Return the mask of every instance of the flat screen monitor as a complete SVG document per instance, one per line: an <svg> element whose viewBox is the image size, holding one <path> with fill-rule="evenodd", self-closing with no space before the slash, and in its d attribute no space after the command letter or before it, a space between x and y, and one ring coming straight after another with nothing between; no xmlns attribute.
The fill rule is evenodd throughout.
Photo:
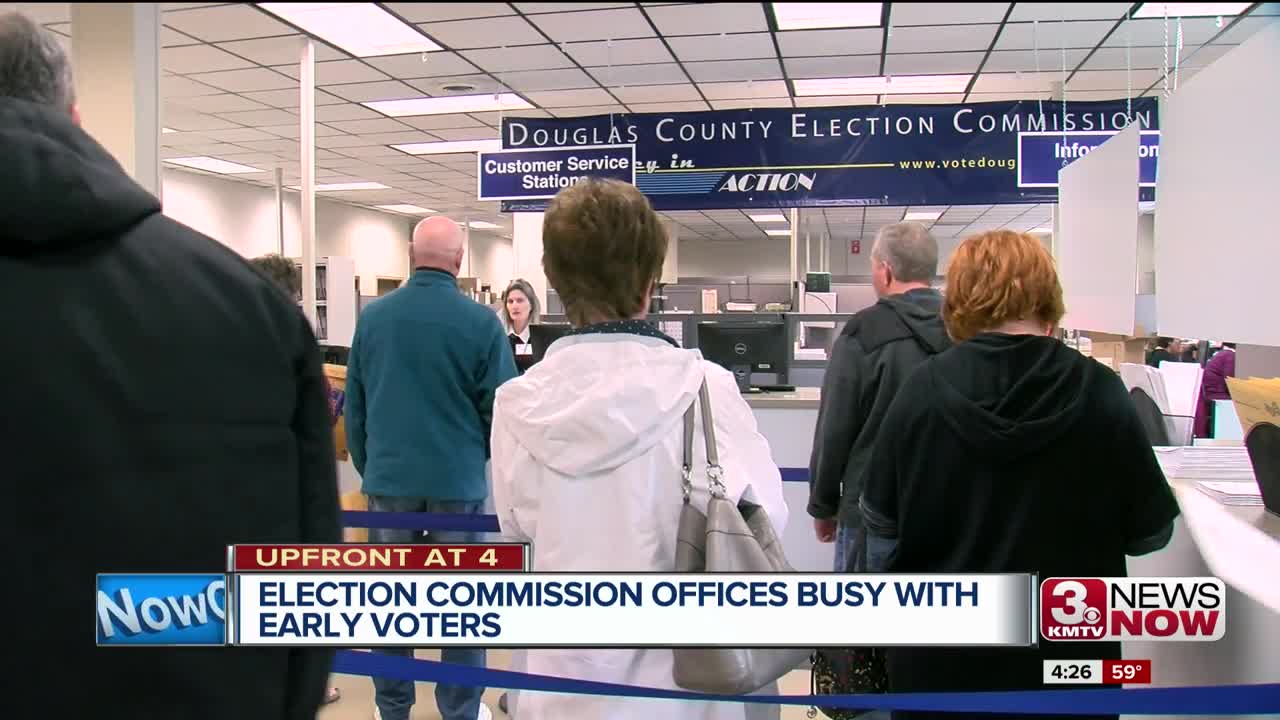
<svg viewBox="0 0 1280 720"><path fill-rule="evenodd" d="M698 347L704 358L733 372L741 390L745 392L751 389L751 373L772 373L777 375L779 383L785 381L789 365L790 351L785 323L776 321L716 321L700 322L697 327Z"/></svg>
<svg viewBox="0 0 1280 720"><path fill-rule="evenodd" d="M551 344L560 338L570 334L573 330L572 326L565 324L536 324L529 326L530 336L529 342L532 346L533 360L535 364L542 360Z"/></svg>

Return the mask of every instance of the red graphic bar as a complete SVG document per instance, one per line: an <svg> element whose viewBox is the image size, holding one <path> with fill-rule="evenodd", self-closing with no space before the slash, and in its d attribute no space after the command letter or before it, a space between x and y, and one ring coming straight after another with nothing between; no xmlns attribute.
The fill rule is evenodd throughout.
<svg viewBox="0 0 1280 720"><path fill-rule="evenodd" d="M1103 660L1103 684L1151 684L1151 660L1145 659L1138 660Z"/></svg>
<svg viewBox="0 0 1280 720"><path fill-rule="evenodd" d="M391 545L379 544L304 545L235 545L230 550L232 572L307 572L372 571L405 572L489 571L520 572L526 570L526 545L506 542L502 544L438 544Z"/></svg>

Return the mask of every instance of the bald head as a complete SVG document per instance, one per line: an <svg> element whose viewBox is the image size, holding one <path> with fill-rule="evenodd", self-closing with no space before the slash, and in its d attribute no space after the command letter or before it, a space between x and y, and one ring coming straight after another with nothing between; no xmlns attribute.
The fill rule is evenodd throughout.
<svg viewBox="0 0 1280 720"><path fill-rule="evenodd" d="M411 247L415 269L424 267L446 271L456 276L461 268L464 240L462 230L458 224L443 216L436 216L422 220L414 229Z"/></svg>

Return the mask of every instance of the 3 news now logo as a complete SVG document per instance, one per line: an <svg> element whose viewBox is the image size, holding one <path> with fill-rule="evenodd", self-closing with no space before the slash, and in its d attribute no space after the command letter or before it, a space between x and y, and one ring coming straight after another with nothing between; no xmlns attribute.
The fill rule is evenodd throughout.
<svg viewBox="0 0 1280 720"><path fill-rule="evenodd" d="M96 625L97 644L102 645L224 645L226 641L226 576L218 574L100 574L97 578Z"/></svg>
<svg viewBox="0 0 1280 720"><path fill-rule="evenodd" d="M1225 586L1217 578L1049 578L1041 584L1041 636L1048 640L1105 641L1137 639L1157 641L1209 641L1221 639L1225 632Z"/></svg>

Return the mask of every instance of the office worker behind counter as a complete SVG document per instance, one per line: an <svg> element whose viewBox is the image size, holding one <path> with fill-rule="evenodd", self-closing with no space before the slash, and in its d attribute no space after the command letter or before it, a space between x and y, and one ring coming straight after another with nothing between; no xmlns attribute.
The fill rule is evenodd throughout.
<svg viewBox="0 0 1280 720"><path fill-rule="evenodd" d="M530 283L522 279L517 279L512 281L504 291L501 298L502 307L500 314L512 351L516 368L520 374L525 373L536 361L531 336L530 326L540 321L540 304Z"/></svg>
<svg viewBox="0 0 1280 720"><path fill-rule="evenodd" d="M997 230L968 239L955 251L949 267L942 315L955 346L918 366L893 401L873 449L860 506L867 526L870 570L900 573L1036 573L1041 577L1125 577L1127 556L1153 552L1168 543L1178 508L1119 375L1051 337L1064 312L1061 289L1051 256L1041 242L1026 234ZM922 692L1043 689L1043 659L1114 659L1122 656L1119 642L1068 643L1045 641L1035 648L889 648L886 653L892 692ZM900 712L894 719L933 717L930 713Z"/></svg>

